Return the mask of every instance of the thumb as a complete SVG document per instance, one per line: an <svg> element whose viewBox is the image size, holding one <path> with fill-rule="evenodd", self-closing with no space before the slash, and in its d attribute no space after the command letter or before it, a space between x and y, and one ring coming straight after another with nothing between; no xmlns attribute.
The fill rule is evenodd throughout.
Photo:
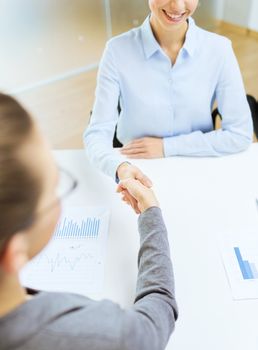
<svg viewBox="0 0 258 350"><path fill-rule="evenodd" d="M151 180L148 178L150 177L148 177L140 171L139 170L135 177L138 180L145 186L150 188L153 185Z"/></svg>
<svg viewBox="0 0 258 350"><path fill-rule="evenodd" d="M119 186L119 192L122 192L123 190L127 190L129 194L135 198L137 197L139 191L142 189L143 185L139 180L134 179L130 178L131 179L128 179L120 181Z"/></svg>

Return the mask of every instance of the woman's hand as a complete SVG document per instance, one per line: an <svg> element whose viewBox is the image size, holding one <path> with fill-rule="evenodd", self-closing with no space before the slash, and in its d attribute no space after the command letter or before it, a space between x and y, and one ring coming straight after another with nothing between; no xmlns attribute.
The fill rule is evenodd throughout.
<svg viewBox="0 0 258 350"><path fill-rule="evenodd" d="M150 187L152 186L152 182L151 181L140 169L133 165L127 162L122 162L117 169L117 175L119 180L123 180L129 178L135 179L138 180L144 185L148 187Z"/></svg>
<svg viewBox="0 0 258 350"><path fill-rule="evenodd" d="M128 143L128 144L121 148L121 153L129 158L135 158L133 159L142 158L163 158L164 156L163 144L163 140L162 138L150 137L145 137L143 138L134 140Z"/></svg>
<svg viewBox="0 0 258 350"><path fill-rule="evenodd" d="M132 204L128 200L128 195L133 198L136 202L137 207L133 209L138 213L142 213L149 208L155 206L159 206L158 202L153 191L149 188L143 185L140 181L132 179L128 179L126 180L122 180L119 184L117 191L117 192L122 193L122 199L128 203L128 204Z"/></svg>
<svg viewBox="0 0 258 350"><path fill-rule="evenodd" d="M117 172L118 179L121 181L130 179L137 180L146 187L150 187L152 186L152 182L151 181L140 169L133 165L126 162L124 162L118 167ZM134 196L130 195L130 192L126 191L125 192L122 199L132 206L136 213L140 213L137 203L137 201Z"/></svg>

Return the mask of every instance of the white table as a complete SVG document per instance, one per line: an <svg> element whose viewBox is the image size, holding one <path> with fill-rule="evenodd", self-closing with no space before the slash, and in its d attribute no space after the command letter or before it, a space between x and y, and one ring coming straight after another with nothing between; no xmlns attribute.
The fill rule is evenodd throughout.
<svg viewBox="0 0 258 350"><path fill-rule="evenodd" d="M220 232L234 231L239 232L258 231L258 214L254 199L258 192L258 144L253 144L248 151L240 154L219 158L188 158L180 157L158 160L141 160L133 162L153 179L155 190L160 202L168 229L176 281L176 294L179 307L179 317L174 334L171 338L167 349L182 350L258 350L258 300L242 301L233 301L217 244L217 237ZM68 169L79 179L80 187L68 200L70 204L105 205L111 209L111 218L105 276L105 288L103 296L119 303L123 306L130 306L133 300L137 271L137 255L139 244L137 229L137 217L130 208L121 202L119 195L115 193L116 185L113 181L90 166L83 150L54 151L59 164Z"/></svg>

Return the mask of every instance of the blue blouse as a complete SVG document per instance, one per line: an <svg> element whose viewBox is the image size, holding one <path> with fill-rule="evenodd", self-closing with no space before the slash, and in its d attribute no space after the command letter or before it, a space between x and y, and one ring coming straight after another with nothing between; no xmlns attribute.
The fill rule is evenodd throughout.
<svg viewBox="0 0 258 350"><path fill-rule="evenodd" d="M148 16L142 26L113 38L107 43L100 65L98 75L95 101L90 123L84 134L84 141L89 158L99 168L107 174L115 178L116 169L125 158L112 151L112 141L116 124L117 124L117 137L124 145L133 139L150 136L163 138L165 156L220 156L245 150L252 141L253 124L238 63L233 52L230 40L219 35L203 30L196 25L193 19L189 17L189 24L184 44L179 53L174 65L154 37ZM214 132L211 114L215 101L222 116L222 128ZM116 110L120 101L121 114Z"/></svg>

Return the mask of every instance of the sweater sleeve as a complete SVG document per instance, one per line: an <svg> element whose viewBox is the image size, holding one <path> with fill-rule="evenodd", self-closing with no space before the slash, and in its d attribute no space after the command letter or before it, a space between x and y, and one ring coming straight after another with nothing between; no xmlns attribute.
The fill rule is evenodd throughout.
<svg viewBox="0 0 258 350"><path fill-rule="evenodd" d="M155 206L145 211L139 218L140 246L138 261L139 268L137 282L135 302L133 308L125 312L123 321L121 345L121 349L148 350L164 349L174 328L178 314L174 290L174 279L166 228L162 217L161 210Z"/></svg>

